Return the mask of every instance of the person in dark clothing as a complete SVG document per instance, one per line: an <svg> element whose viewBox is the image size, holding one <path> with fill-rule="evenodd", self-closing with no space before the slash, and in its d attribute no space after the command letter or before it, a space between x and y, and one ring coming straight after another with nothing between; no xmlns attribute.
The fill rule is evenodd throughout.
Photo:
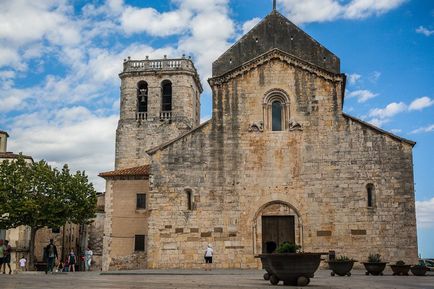
<svg viewBox="0 0 434 289"><path fill-rule="evenodd" d="M44 249L45 260L47 261L47 265L45 273L47 274L49 270L50 271L53 273L54 266L55 264L55 260L57 260L58 256L57 248L54 244L54 243L53 239L50 239L50 242Z"/></svg>
<svg viewBox="0 0 434 289"><path fill-rule="evenodd" d="M12 272L10 265L11 259L11 255L12 249L10 245L8 240L5 240L4 243L4 250L3 267L3 274L6 274L6 266L8 266L9 270L9 274L13 273Z"/></svg>

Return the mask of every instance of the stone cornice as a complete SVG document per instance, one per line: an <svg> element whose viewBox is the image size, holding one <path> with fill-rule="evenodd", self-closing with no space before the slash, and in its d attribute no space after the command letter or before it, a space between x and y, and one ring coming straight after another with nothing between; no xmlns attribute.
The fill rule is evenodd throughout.
<svg viewBox="0 0 434 289"><path fill-rule="evenodd" d="M287 53L286 53L279 49L274 49L265 53L222 75L218 76L208 79L209 84L212 86L216 85L220 85L227 82L235 77L240 76L256 68L261 65L265 64L275 59L278 59L289 64L314 74L326 80L333 82L344 82L344 74L335 74L325 70L311 63L307 62Z"/></svg>

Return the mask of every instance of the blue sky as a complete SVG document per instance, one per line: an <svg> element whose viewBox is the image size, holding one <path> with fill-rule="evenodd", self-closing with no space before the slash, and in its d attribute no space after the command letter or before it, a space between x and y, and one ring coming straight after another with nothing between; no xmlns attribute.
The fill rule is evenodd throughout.
<svg viewBox="0 0 434 289"><path fill-rule="evenodd" d="M117 74L121 71L122 60L128 56L141 60L147 55L153 58L179 57L184 53L192 56L201 76L205 90L202 96L201 119L208 119L211 113L211 95L206 79L211 75L211 63L244 33L271 11L272 0L225 0L69 1L65 0L27 1L22 0L0 1L0 129L10 131L9 150L31 155L36 159L45 159L57 167L67 162L73 169L86 170L98 190L104 190L104 183L96 174L113 168L115 130L118 118L119 96L119 80ZM425 257L434 257L434 168L434 10L434 0L278 0L279 11L334 53L341 59L341 71L348 76L344 111L403 137L417 142L414 151L414 161L420 253Z"/></svg>

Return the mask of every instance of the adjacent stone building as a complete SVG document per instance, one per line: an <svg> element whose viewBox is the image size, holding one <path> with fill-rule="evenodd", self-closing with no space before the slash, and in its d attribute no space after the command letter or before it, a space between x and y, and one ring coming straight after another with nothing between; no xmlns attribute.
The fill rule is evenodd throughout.
<svg viewBox="0 0 434 289"><path fill-rule="evenodd" d="M203 252L208 242L214 246L216 266L220 268L254 268L260 266L255 255L272 249L286 240L300 244L305 252L326 252L330 250L364 261L369 253L380 253L386 261L403 260L410 263L417 261L417 250L412 150L415 143L382 130L344 113L345 75L340 73L340 59L274 10L213 63L213 75L209 82L213 95L212 119L199 125L199 95L202 90L194 65L190 59L125 60L121 80L121 110L116 142L116 166L114 171L100 174L107 180L104 235L103 270L130 268L199 268L203 262Z"/></svg>

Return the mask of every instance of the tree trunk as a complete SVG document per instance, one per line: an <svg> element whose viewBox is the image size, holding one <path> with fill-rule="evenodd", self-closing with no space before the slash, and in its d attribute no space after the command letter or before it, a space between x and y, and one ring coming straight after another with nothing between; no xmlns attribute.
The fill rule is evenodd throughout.
<svg viewBox="0 0 434 289"><path fill-rule="evenodd" d="M34 267L35 259L35 239L38 228L35 228L31 227L30 239L29 244L29 269L32 270L36 267Z"/></svg>

